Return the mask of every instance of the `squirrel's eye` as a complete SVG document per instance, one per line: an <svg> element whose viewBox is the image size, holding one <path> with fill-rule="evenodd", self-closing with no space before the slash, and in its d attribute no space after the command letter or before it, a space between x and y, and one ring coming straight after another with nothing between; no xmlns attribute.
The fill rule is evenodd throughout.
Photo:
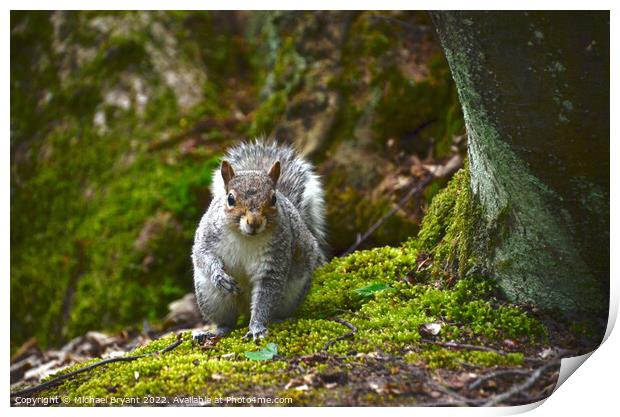
<svg viewBox="0 0 620 417"><path fill-rule="evenodd" d="M232 207L233 206L235 205L235 199L232 193L229 193L227 197L227 201L228 205Z"/></svg>
<svg viewBox="0 0 620 417"><path fill-rule="evenodd" d="M271 205L274 206L275 206L277 200L276 199L276 194L274 193L271 198Z"/></svg>

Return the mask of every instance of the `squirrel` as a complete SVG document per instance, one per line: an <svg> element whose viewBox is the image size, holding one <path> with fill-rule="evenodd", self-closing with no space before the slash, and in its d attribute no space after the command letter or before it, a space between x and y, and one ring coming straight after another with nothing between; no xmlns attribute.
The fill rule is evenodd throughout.
<svg viewBox="0 0 620 417"><path fill-rule="evenodd" d="M290 146L257 140L243 143L228 150L214 174L211 189L213 198L196 231L192 254L196 299L204 320L216 325L216 332L202 332L196 335L198 339L226 335L234 328L240 313L250 318L249 329L244 338L252 338L256 343L267 335L269 322L289 318L303 300L310 287L314 270L326 262L325 213L323 187L311 164L302 159Z"/></svg>

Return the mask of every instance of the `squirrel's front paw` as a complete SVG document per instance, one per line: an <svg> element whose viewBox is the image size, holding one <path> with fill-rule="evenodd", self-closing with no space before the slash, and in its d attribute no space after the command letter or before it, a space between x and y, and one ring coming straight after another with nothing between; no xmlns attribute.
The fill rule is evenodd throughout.
<svg viewBox="0 0 620 417"><path fill-rule="evenodd" d="M267 328L265 326L259 325L250 325L249 330L242 338L247 340L247 339L251 338L253 339L255 343L257 343L261 340L267 336L268 332Z"/></svg>
<svg viewBox="0 0 620 417"><path fill-rule="evenodd" d="M241 291L234 279L224 272L221 272L216 275L214 280L216 287L229 293L236 295L238 295Z"/></svg>

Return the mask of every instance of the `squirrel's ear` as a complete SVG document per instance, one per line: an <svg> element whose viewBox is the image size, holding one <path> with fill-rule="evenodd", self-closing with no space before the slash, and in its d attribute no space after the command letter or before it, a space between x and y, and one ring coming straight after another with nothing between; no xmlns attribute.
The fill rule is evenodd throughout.
<svg viewBox="0 0 620 417"><path fill-rule="evenodd" d="M228 188L228 184L229 182L234 176L235 175L232 167L227 160L223 160L221 164L221 173L226 189Z"/></svg>
<svg viewBox="0 0 620 417"><path fill-rule="evenodd" d="M268 175L271 179L273 181L274 185L276 184L279 178L280 174L280 161L276 161L270 169L268 173Z"/></svg>

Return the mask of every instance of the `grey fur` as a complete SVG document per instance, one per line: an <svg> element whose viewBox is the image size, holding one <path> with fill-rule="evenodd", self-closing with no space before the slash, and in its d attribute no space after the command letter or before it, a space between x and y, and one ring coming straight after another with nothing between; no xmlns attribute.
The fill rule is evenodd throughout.
<svg viewBox="0 0 620 417"><path fill-rule="evenodd" d="M266 335L270 321L289 317L301 303L310 287L313 271L325 262L324 194L320 182L311 165L296 155L290 147L259 141L242 144L229 150L223 159L229 162L235 174L225 187L220 169L215 172L212 187L214 197L196 232L192 255L194 267L194 281L198 304L204 318L218 327L217 334L224 334L235 326L239 314L250 314L249 332L245 335L258 340ZM267 226L255 235L243 234L239 224L244 211L249 216L271 201L274 191L276 196L275 209L265 210L271 214L265 216ZM280 175L275 186L267 173L277 160L281 162ZM228 192L234 193L238 206L231 208L227 202Z"/></svg>

